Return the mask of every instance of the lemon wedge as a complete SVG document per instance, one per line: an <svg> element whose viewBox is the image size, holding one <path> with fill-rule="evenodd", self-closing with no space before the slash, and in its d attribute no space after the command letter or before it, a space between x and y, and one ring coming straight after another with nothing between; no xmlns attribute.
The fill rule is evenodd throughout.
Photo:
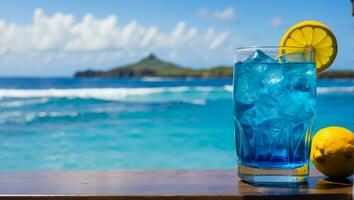
<svg viewBox="0 0 354 200"><path fill-rule="evenodd" d="M337 42L335 37L331 30L327 26L322 23L315 21L304 21L295 25L288 30L283 37L280 43L280 46L301 47L305 48L279 48L280 54L300 53L298 51L306 51L306 47L310 48L314 50L314 56L316 67L317 73L323 72L326 69L332 64L336 56L337 52Z"/></svg>

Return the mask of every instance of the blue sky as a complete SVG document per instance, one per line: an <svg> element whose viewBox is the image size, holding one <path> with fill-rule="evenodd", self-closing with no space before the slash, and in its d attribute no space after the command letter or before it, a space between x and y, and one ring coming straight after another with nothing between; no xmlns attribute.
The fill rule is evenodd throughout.
<svg viewBox="0 0 354 200"><path fill-rule="evenodd" d="M270 0L266 1L246 0L230 1L226 0L210 1L193 0L189 1L158 0L142 1L135 0L123 1L112 0L100 1L75 1L71 0L51 1L36 1L32 0L22 1L14 0L10 1L1 1L0 12L0 76L70 76L74 71L88 68L105 69L135 61L153 52L159 57L186 66L197 67L208 67L220 64L227 65L232 65L232 56L234 49L241 46L258 45L278 45L281 38L288 28L297 23L304 20L317 20L329 25L337 37L339 47L338 56L331 69L353 69L354 63L354 19L351 15L351 4L349 0L304 0L290 1Z"/></svg>

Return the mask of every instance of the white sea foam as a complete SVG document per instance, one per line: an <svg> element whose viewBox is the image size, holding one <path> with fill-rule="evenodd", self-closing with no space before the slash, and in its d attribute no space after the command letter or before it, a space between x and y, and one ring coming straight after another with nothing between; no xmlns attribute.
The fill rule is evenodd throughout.
<svg viewBox="0 0 354 200"><path fill-rule="evenodd" d="M232 85L226 85L222 87L198 86L191 86L169 87L143 88L89 88L67 89L0 89L0 98L40 98L40 100L12 101L13 102L1 102L0 107L18 107L26 105L45 103L48 99L46 98L78 98L89 99L112 100L121 100L125 99L129 97L136 99L140 97L153 94L168 93L181 93L191 91L200 92L204 92L223 91L232 92L233 90ZM340 93L354 93L354 86L342 86L340 87L317 87L317 94Z"/></svg>
<svg viewBox="0 0 354 200"><path fill-rule="evenodd" d="M7 122L20 123L26 122L30 122L36 119L48 117L56 118L57 117L74 117L78 115L78 112L69 111L65 111L59 112L60 111L44 112L33 112L25 113L18 111L15 111L11 112L4 112L0 114L0 124L3 124Z"/></svg>
<svg viewBox="0 0 354 200"><path fill-rule="evenodd" d="M211 92L216 90L220 90L222 88L218 87L220 88L216 87L204 86L196 86L195 89L196 91L205 92Z"/></svg>
<svg viewBox="0 0 354 200"><path fill-rule="evenodd" d="M202 105L202 106L206 105L207 101L206 99L194 99L190 100L184 100L180 101L182 102L195 105Z"/></svg>
<svg viewBox="0 0 354 200"><path fill-rule="evenodd" d="M61 112L57 112L53 111L55 112L40 112L34 113L36 112L30 113L28 113L25 115L24 116L25 121L28 122L33 121L35 119L49 117L55 118L58 117L74 117L78 115L78 113L76 112L69 111Z"/></svg>
<svg viewBox="0 0 354 200"><path fill-rule="evenodd" d="M354 94L354 86L343 86L339 87L317 87L317 93L320 94L337 93L350 93Z"/></svg>
<svg viewBox="0 0 354 200"><path fill-rule="evenodd" d="M69 89L0 89L0 98L37 98L41 97L62 98L82 98L87 99L89 98L107 100L119 100L124 99L129 96L142 96L152 94L167 92L171 92L171 93L188 91L189 87L162 87L158 88L91 88Z"/></svg>
<svg viewBox="0 0 354 200"><path fill-rule="evenodd" d="M166 81L172 81L176 79L172 78L169 78L155 77L144 77L140 79L146 82L151 82Z"/></svg>
<svg viewBox="0 0 354 200"><path fill-rule="evenodd" d="M15 107L19 107L32 105L41 104L48 102L50 100L47 98L40 98L38 99L32 99L15 101L1 102L0 103L0 107L7 107L11 108Z"/></svg>
<svg viewBox="0 0 354 200"><path fill-rule="evenodd" d="M233 92L233 86L231 85L226 85L223 87L225 91L232 92Z"/></svg>

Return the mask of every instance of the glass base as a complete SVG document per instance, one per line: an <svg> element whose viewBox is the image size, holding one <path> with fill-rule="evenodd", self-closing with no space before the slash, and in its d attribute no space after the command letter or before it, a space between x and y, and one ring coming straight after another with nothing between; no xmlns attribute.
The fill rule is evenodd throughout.
<svg viewBox="0 0 354 200"><path fill-rule="evenodd" d="M307 165L298 168L288 169L263 169L250 167L239 164L238 167L238 174L241 179L246 182L256 186L298 186L307 182L309 171L309 166Z"/></svg>

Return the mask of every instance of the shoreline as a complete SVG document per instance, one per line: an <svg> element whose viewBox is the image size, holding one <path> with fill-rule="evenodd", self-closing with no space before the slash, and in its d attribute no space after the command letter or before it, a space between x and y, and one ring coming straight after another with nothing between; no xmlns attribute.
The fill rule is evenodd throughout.
<svg viewBox="0 0 354 200"><path fill-rule="evenodd" d="M187 76L181 75L169 75L137 76L124 76L104 75L100 74L98 75L86 74L84 71L79 74L76 73L73 77L74 78L100 78L105 79L105 78L109 79L120 78L125 78L156 79L232 79L233 77L232 73L232 69L231 67L231 72L227 72L229 75L224 74L220 76L216 75L217 76L191 76L185 75ZM316 76L317 79L326 80L354 80L354 71L348 70L339 70L337 71L330 71L321 73ZM208 69L204 70L207 71Z"/></svg>

